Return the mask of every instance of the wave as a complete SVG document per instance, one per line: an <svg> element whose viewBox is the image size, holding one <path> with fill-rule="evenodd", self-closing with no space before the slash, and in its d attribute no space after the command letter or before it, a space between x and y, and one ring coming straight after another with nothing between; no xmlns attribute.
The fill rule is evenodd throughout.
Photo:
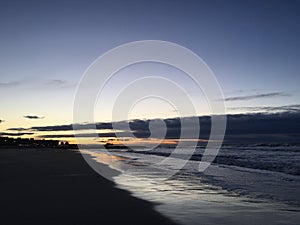
<svg viewBox="0 0 300 225"><path fill-rule="evenodd" d="M298 176L300 175L300 147L296 146L258 146L254 146L252 147L223 147L218 154L214 160L212 164L222 165L233 166L277 172ZM182 148L181 153L171 155L173 148L168 148L159 147L152 150L147 151L142 149L140 150L130 150L130 154L154 155L163 157L186 158L185 152L186 148ZM195 152L190 158L190 160L195 161L200 161L203 155L204 148L196 148ZM113 150L116 152L119 150ZM124 153L124 150L121 151Z"/></svg>

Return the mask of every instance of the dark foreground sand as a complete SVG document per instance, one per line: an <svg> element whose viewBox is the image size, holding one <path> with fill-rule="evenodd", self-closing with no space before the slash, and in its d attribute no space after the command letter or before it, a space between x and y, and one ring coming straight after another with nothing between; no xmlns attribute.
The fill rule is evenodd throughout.
<svg viewBox="0 0 300 225"><path fill-rule="evenodd" d="M133 197L127 192L116 188L113 183L100 176L87 165L80 153L72 150L34 149L18 149L0 148L0 164L1 192L0 224L6 225L17 224L37 224L41 225L48 224L60 224L64 225L69 224L76 225L99 224L128 224L132 225L137 224L161 225L175 224L154 210L151 203Z"/></svg>

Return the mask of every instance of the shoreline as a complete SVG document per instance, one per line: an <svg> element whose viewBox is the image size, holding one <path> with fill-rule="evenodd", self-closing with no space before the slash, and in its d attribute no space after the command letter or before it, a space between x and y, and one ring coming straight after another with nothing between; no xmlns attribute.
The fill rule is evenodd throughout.
<svg viewBox="0 0 300 225"><path fill-rule="evenodd" d="M169 225L177 224L155 210L153 203L134 197L130 192L117 187L115 183L102 177L89 167L81 154L78 150L34 148L0 148L1 166L1 208L2 216L1 221L5 224L92 224L100 223L103 224L117 224L121 223L136 224L155 224ZM106 165L95 161L102 168L113 170Z"/></svg>
<svg viewBox="0 0 300 225"><path fill-rule="evenodd" d="M242 223L238 220L242 217L252 218L250 221L244 221L243 224L263 224L266 220L271 222L267 224L281 224L280 221L286 220L288 224L298 224L299 218L297 214L299 210L298 206L292 205L288 202L283 202L277 194L290 192L288 196L282 195L281 197L293 199L297 198L297 184L286 179L276 172L269 171L267 174L263 171L256 169L255 171L250 168L242 168L232 166L212 165L201 175L196 173L192 168L196 168L197 162L191 160L186 166L186 173L178 174L174 178L162 183L159 181L159 175L151 177L151 181L145 186L142 184L148 179L146 178L143 169L140 173L133 169L137 173L131 178L126 172L114 177L115 183L122 189L130 191L134 196L154 203L156 210L169 218L173 219L179 223L192 225L201 224L219 224L226 225ZM132 155L122 152L109 157L101 157L106 153L99 150L90 151L90 153L96 161L99 155L100 164L107 162L110 167L121 171L126 171L125 165L139 166L139 161L147 164L147 159L136 155ZM125 161L118 167L118 160ZM259 181L256 185L255 181Z"/></svg>

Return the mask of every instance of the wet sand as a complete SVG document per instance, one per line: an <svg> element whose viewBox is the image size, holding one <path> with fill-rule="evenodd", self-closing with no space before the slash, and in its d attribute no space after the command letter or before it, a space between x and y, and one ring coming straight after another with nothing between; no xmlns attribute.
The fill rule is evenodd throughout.
<svg viewBox="0 0 300 225"><path fill-rule="evenodd" d="M72 150L55 149L15 148L0 148L1 208L1 224L8 225L19 224L70 224L74 225L101 224L150 224L161 225L176 224L154 210L152 203L131 196L129 192L116 188L114 183L100 176L88 166L78 151Z"/></svg>

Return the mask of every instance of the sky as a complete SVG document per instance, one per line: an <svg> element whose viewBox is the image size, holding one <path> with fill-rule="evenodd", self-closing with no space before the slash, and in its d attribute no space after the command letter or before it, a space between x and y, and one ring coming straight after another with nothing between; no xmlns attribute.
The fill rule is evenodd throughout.
<svg viewBox="0 0 300 225"><path fill-rule="evenodd" d="M300 1L190 1L40 1L9 1L1 0L0 5L0 120L0 131L5 132L9 128L59 125L72 123L73 105L76 88L85 71L92 62L107 51L122 44L142 40L162 40L177 43L191 50L203 59L214 73L223 91L227 114L251 113L259 111L266 111L266 107L278 108L299 105L300 93L300 23ZM160 110L150 110L145 102L131 114L131 120L135 117L148 118L176 116L175 110L170 106L159 106ZM105 111L106 105L98 105L96 120L100 122L107 122L111 119L109 110ZM123 77L110 84L107 95L107 103L112 92L119 90ZM133 70L129 69L122 74L125 78L131 73L137 75L144 69L150 69L147 65L143 68ZM202 115L210 114L206 106L197 108L197 114ZM172 69L162 70L167 78L176 77ZM193 99L201 105L204 98L194 93ZM183 86L189 87L189 82L182 82ZM161 104L156 101L150 105Z"/></svg>

